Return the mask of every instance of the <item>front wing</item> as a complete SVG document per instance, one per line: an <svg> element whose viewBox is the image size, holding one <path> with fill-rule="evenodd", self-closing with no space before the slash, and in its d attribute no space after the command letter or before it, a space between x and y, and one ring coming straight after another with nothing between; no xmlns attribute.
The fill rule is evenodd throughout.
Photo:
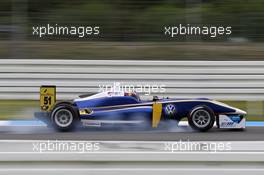
<svg viewBox="0 0 264 175"><path fill-rule="evenodd" d="M221 114L220 116L219 114L219 128L227 128L232 129L232 128L236 129L240 129L241 127L241 129L245 128L246 124L246 120L244 116L238 115L225 115Z"/></svg>

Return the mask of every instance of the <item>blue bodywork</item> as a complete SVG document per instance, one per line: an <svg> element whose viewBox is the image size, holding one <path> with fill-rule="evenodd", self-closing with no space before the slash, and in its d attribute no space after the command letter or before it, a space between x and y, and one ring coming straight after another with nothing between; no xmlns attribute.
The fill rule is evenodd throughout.
<svg viewBox="0 0 264 175"><path fill-rule="evenodd" d="M131 120L138 119L138 117L147 117L151 118L153 110L152 109L153 103L162 103L162 119L169 119L180 120L185 117L187 117L194 108L198 106L206 106L210 108L216 115L236 112L235 108L229 107L226 105L221 105L216 103L212 100L204 98L188 99L171 99L167 98L163 99L158 99L154 101L142 101L132 96L119 96L115 97L108 97L98 98L80 101L74 101L74 105L76 105L79 110L90 110L86 113L82 114L80 112L80 119L99 120Z"/></svg>

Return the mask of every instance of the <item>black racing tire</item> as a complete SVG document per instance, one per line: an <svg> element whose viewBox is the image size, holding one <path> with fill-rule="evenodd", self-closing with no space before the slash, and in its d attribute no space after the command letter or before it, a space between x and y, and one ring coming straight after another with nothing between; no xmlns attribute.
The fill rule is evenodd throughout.
<svg viewBox="0 0 264 175"><path fill-rule="evenodd" d="M214 113L209 107L205 106L197 106L199 107L195 107L190 113L188 117L188 122L191 127L195 130L202 132L203 132L207 131L213 127L215 120L215 115Z"/></svg>
<svg viewBox="0 0 264 175"><path fill-rule="evenodd" d="M73 106L73 103L70 101L60 101L62 102L58 102L54 105L53 109L63 105L66 105Z"/></svg>
<svg viewBox="0 0 264 175"><path fill-rule="evenodd" d="M53 109L50 114L50 117L53 128L59 131L65 132L74 130L79 123L78 111L75 107L68 103L59 103L61 104L57 104Z"/></svg>

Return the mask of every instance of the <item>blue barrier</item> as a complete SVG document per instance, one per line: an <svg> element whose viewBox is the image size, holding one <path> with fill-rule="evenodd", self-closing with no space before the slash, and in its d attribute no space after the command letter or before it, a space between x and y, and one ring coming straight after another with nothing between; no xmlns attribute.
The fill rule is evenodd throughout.
<svg viewBox="0 0 264 175"><path fill-rule="evenodd" d="M46 124L41 121L37 120L3 120L1 121L0 122L0 126L46 126Z"/></svg>
<svg viewBox="0 0 264 175"><path fill-rule="evenodd" d="M264 126L264 122L260 121L247 121L246 124L246 126L251 126L260 127Z"/></svg>

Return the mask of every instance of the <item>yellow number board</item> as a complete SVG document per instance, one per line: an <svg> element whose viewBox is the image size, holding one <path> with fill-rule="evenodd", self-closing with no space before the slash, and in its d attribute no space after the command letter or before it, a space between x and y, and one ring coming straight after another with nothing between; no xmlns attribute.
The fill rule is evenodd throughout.
<svg viewBox="0 0 264 175"><path fill-rule="evenodd" d="M40 107L42 111L50 111L56 102L56 86L41 86L40 89Z"/></svg>

